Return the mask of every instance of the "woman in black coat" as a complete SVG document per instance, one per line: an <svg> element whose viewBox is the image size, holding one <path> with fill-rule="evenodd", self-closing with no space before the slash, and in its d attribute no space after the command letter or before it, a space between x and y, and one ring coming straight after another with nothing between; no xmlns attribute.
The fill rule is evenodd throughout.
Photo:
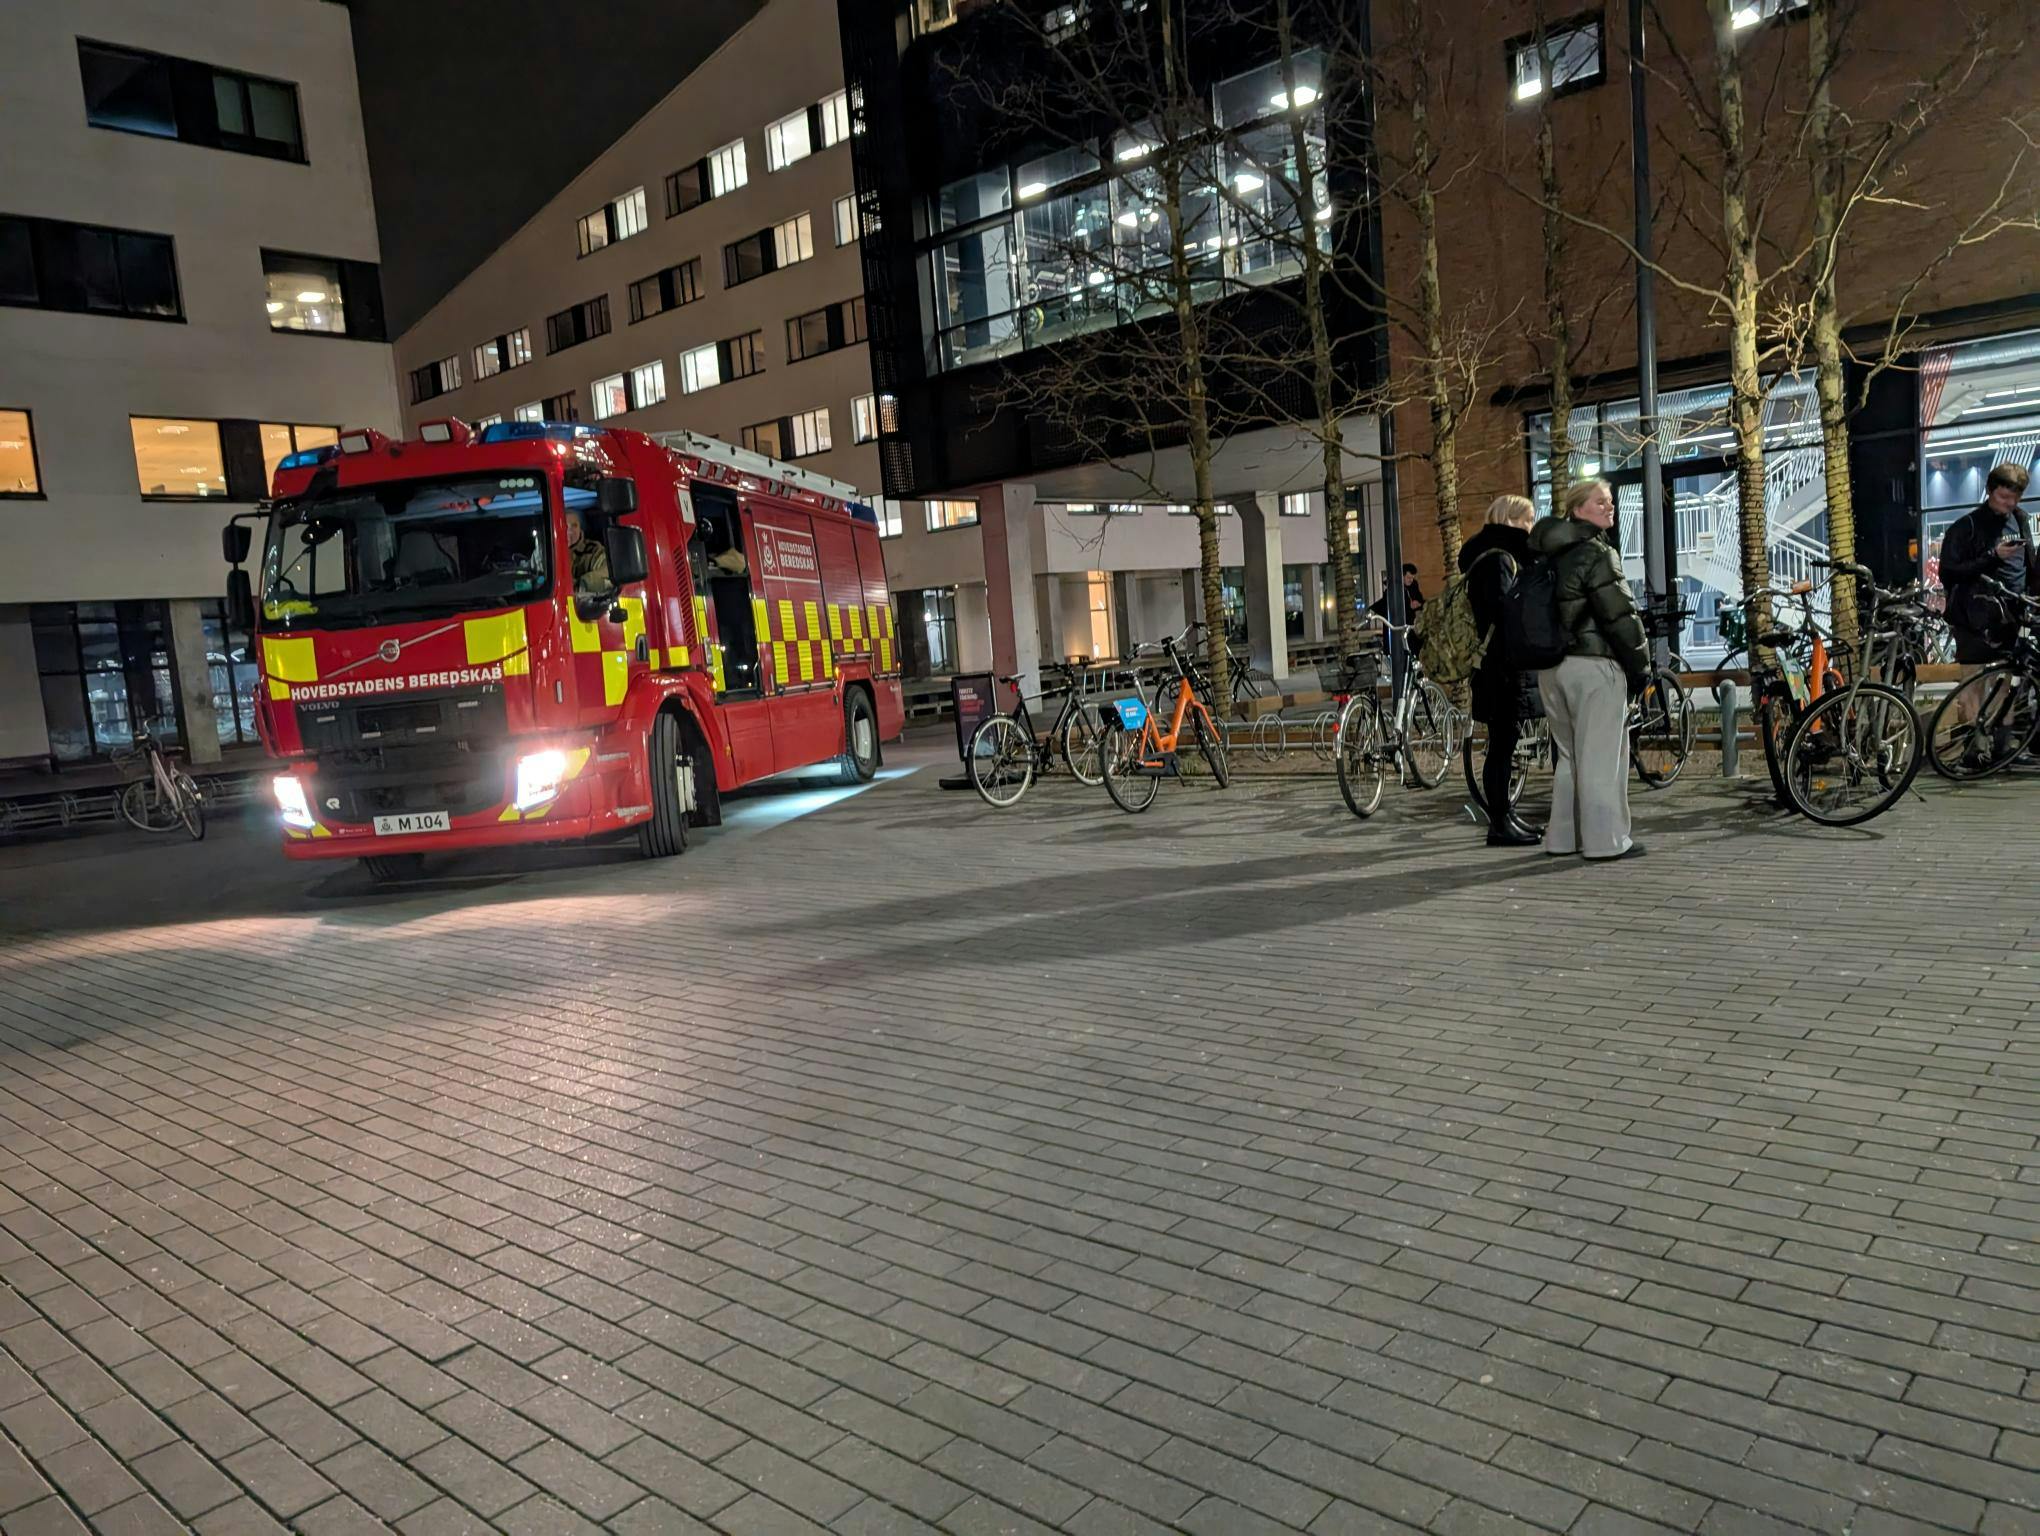
<svg viewBox="0 0 2040 1536"><path fill-rule="evenodd" d="M1512 669L1497 636L1471 681L1472 713L1488 729L1488 746L1483 772L1482 796L1490 810L1488 846L1525 847L1540 842L1541 832L1525 824L1511 809L1499 816L1495 810L1509 804L1509 784L1522 721L1542 715L1535 674ZM1489 506L1484 527L1461 547L1458 569L1466 574L1475 621L1483 633L1498 633L1502 593L1529 559L1529 531L1535 520L1535 506L1525 497L1504 494Z"/></svg>

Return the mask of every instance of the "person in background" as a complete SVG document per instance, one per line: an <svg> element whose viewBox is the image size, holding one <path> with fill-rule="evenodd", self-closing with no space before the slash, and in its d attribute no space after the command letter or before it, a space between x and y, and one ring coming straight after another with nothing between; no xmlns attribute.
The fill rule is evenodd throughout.
<svg viewBox="0 0 2040 1536"><path fill-rule="evenodd" d="M566 513L566 528L572 565L572 577L577 594L591 596L607 593L612 588L606 550L602 543L588 536L580 514L571 510Z"/></svg>
<svg viewBox="0 0 2040 1536"><path fill-rule="evenodd" d="M1941 546L1937 572L1945 593L1945 613L1956 644L1956 662L1966 666L1965 677L2004 654L2017 630L2011 604L1991 587L1986 578L2018 594L2040 594L2040 560L2021 501L2031 479L2028 469L2016 463L2001 463L1988 472L1985 501L1946 530Z"/></svg>
<svg viewBox="0 0 2040 1536"><path fill-rule="evenodd" d="M1644 849L1629 836L1627 700L1641 691L1649 673L1649 651L1642 624L1617 551L1605 536L1617 515L1608 481L1589 478L1566 491L1559 513L1534 525L1528 541L1532 555L1556 562L1558 619L1570 638L1567 656L1554 668L1538 673L1539 690L1558 755L1553 784L1553 808L1542 844L1547 855L1584 854L1589 860L1640 856Z"/></svg>
<svg viewBox="0 0 2040 1536"><path fill-rule="evenodd" d="M1426 600L1418 581L1418 568L1413 564L1405 563L1402 568L1407 621L1413 625Z"/></svg>
<svg viewBox="0 0 2040 1536"><path fill-rule="evenodd" d="M1489 505L1484 527L1462 546L1458 563L1467 580L1474 619L1479 630L1494 637L1471 681L1472 716L1487 728L1487 748L1482 778L1482 797L1489 810L1488 846L1525 847L1539 843L1542 831L1526 825L1510 806L1509 786L1522 722L1543 714L1535 673L1518 672L1512 665L1499 638L1503 594L1530 557L1530 531L1536 519L1535 506L1524 496L1502 495Z"/></svg>

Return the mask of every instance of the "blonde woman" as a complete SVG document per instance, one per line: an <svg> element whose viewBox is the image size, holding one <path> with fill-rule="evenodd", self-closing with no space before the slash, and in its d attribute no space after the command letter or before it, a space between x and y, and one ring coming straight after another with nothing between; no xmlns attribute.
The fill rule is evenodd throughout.
<svg viewBox="0 0 2040 1536"><path fill-rule="evenodd" d="M1606 538L1617 517L1611 487L1602 479L1577 482L1565 494L1558 513L1534 526L1529 539L1532 554L1557 563L1559 620L1570 637L1567 655L1557 667L1538 673L1540 693L1558 755L1554 778L1552 814L1542 841L1545 854L1607 859L1641 855L1643 848L1631 839L1628 800L1627 702L1645 686L1650 653L1617 548Z"/></svg>
<svg viewBox="0 0 2040 1536"><path fill-rule="evenodd" d="M1473 717L1486 726L1488 743L1482 778L1482 797L1489 810L1488 846L1527 847L1539 843L1542 832L1517 818L1509 798L1509 782L1522 721L1542 714L1535 674L1518 671L1497 636L1472 679L1471 700ZM1498 633L1503 593L1530 559L1530 530L1537 516L1532 501L1519 495L1502 495L1489 504L1484 527L1463 545L1457 564L1466 575L1475 623L1483 633Z"/></svg>

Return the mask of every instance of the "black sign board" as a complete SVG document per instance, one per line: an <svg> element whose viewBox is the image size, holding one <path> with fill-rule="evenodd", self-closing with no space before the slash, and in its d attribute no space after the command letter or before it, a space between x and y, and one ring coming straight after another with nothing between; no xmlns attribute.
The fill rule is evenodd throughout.
<svg viewBox="0 0 2040 1536"><path fill-rule="evenodd" d="M986 673L954 675L951 681L952 705L955 720L960 761L967 761L969 741L981 724L999 712L994 675Z"/></svg>

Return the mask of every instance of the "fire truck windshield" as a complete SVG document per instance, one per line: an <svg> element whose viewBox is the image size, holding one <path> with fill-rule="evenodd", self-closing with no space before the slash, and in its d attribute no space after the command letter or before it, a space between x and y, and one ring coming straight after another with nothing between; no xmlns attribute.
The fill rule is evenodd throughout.
<svg viewBox="0 0 2040 1536"><path fill-rule="evenodd" d="M550 539L545 477L536 473L518 472L354 487L279 505L272 518L264 564L263 619L273 625L356 626L473 607L523 603L544 594L548 587Z"/></svg>

